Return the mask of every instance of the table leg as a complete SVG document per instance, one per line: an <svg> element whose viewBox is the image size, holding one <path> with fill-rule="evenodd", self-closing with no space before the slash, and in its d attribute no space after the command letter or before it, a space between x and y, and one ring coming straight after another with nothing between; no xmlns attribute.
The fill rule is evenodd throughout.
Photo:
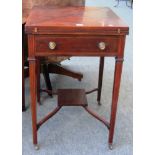
<svg viewBox="0 0 155 155"><path fill-rule="evenodd" d="M37 68L36 66L37 70L37 100L40 105L41 105L40 100L40 60L37 59L36 62L37 60Z"/></svg>
<svg viewBox="0 0 155 155"><path fill-rule="evenodd" d="M31 106L32 122L32 127L33 139L33 143L36 149L38 149L37 142L37 106L36 102L37 86L37 71L36 69L37 63L35 59L33 60L29 60L30 74L30 86L31 102Z"/></svg>
<svg viewBox="0 0 155 155"><path fill-rule="evenodd" d="M98 89L97 100L98 104L101 105L101 101L100 103L101 97L102 83L103 77L104 63L104 57L100 57L99 71L98 85Z"/></svg>
<svg viewBox="0 0 155 155"><path fill-rule="evenodd" d="M115 66L114 81L113 88L112 101L111 112L110 123L109 138L109 148L112 149L113 139L115 124L116 115L117 109L117 105L119 93L120 84L121 78L122 68L123 62L123 58L116 58Z"/></svg>

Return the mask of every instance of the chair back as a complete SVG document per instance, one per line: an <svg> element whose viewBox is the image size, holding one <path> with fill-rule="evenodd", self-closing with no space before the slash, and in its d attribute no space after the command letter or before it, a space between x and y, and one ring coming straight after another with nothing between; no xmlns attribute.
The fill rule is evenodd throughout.
<svg viewBox="0 0 155 155"><path fill-rule="evenodd" d="M85 0L22 0L22 12L23 20L22 18L23 22L22 20L23 24L26 20L33 6L44 6L48 5L49 7L49 5L56 6L85 6Z"/></svg>
<svg viewBox="0 0 155 155"><path fill-rule="evenodd" d="M48 5L57 6L84 6L85 4L85 0L31 0L32 2L33 7L34 5L39 6L44 6Z"/></svg>

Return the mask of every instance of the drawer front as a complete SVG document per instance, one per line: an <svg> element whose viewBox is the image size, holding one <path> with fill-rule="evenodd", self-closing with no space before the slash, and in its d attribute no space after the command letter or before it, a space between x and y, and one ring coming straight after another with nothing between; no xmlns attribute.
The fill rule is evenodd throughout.
<svg viewBox="0 0 155 155"><path fill-rule="evenodd" d="M36 39L36 54L41 55L61 55L72 56L70 55L78 56L82 55L89 56L93 56L112 55L116 55L118 50L118 38L117 36L113 36L95 37L77 37L79 36L71 37L64 37L46 36L37 36Z"/></svg>

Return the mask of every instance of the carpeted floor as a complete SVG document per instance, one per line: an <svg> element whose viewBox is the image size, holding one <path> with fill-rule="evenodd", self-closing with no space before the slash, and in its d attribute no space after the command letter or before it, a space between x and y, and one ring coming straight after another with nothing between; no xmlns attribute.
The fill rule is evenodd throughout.
<svg viewBox="0 0 155 155"><path fill-rule="evenodd" d="M87 113L81 108L77 107L65 107L60 110L54 117L47 122L39 129L38 136L38 140L40 147L40 151L35 151L32 144L31 115L29 105L29 79L26 79L26 104L28 108L26 112L23 112L23 127L22 132L23 155L32 155L36 154L41 155L132 155L132 125L132 96L133 98L132 87L132 41L132 9L126 7L125 2L120 2L120 6L117 8L112 7L116 4L116 0L87 0L86 6L108 6L112 8L119 16L121 16L130 27L130 32L129 36L127 36L125 52L125 60L123 70L119 102L115 132L114 141L114 149L110 151L107 144L108 138L108 132L105 126L100 123ZM82 82L76 80L68 77L55 75L51 75L51 79L54 89L61 88L84 88L88 90L97 86L98 72L99 58L85 57L84 58L78 57L72 57L70 61L66 61L61 64L65 66L74 70L82 72L84 75ZM91 107L98 113L103 116L108 120L109 118L112 90L113 79L114 63L114 58L105 58L105 66L103 82L102 99L102 106L98 106L96 103L96 93L88 95L88 102ZM54 108L56 104L56 96L53 98L48 97L46 94L42 93L41 98L43 105L38 107L38 120L44 116ZM46 86L42 77L42 87Z"/></svg>

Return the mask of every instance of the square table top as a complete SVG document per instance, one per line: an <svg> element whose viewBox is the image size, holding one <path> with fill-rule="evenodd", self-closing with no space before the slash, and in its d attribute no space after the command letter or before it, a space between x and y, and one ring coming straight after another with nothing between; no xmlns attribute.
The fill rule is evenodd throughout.
<svg viewBox="0 0 155 155"><path fill-rule="evenodd" d="M59 7L44 6L40 7L34 7L31 12L27 20L26 25L26 32L29 33L35 33L33 28L37 28L37 33L45 34L56 33L83 33L88 33L88 31L94 33L105 33L107 32L111 34L115 34L119 33L124 34L128 34L128 27L121 18L114 13L110 8L106 7Z"/></svg>

